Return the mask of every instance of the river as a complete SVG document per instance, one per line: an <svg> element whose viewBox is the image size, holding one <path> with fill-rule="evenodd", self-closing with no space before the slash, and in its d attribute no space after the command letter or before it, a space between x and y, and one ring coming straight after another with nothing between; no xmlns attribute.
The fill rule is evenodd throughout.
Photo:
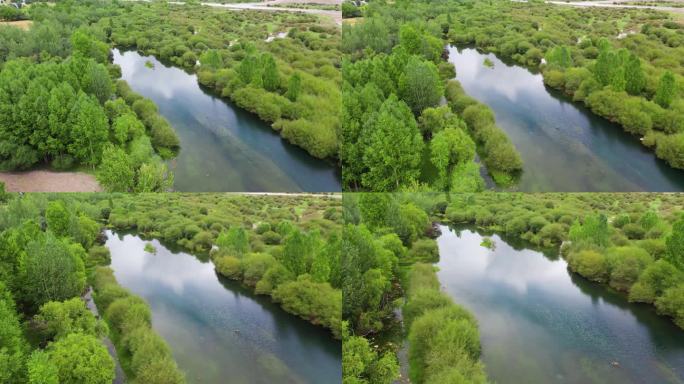
<svg viewBox="0 0 684 384"><path fill-rule="evenodd" d="M252 384L341 383L341 343L333 339L330 332L287 313L265 296L257 296L237 282L218 277L211 262L182 252L173 252L157 241L146 241L134 235L118 235L108 231L106 246L110 249L112 258L111 266L120 284L146 300L152 309L152 323L155 330L169 343L179 367L185 372L188 383L217 383ZM151 243L158 249L155 255L144 251L145 243Z"/></svg>
<svg viewBox="0 0 684 384"><path fill-rule="evenodd" d="M460 304L472 311L478 320L482 345L482 359L491 380L500 384L513 383L679 383L684 382L684 330L679 329L669 318L658 316L651 305L629 303L624 296L569 272L565 261L557 255L557 251L539 252L493 234L496 249L490 250L480 245L483 236L469 229L451 229L442 225L442 234L438 239L440 256L438 276L444 290Z"/></svg>
<svg viewBox="0 0 684 384"><path fill-rule="evenodd" d="M498 125L506 132L520 153L524 163L524 171L517 186L518 190L527 192L570 191L684 191L684 171L672 168L654 155L653 151L641 145L638 138L627 133L620 126L595 115L580 103L576 103L563 94L544 85L542 75L517 65L503 62L493 54L483 54L472 48L449 47L449 59L456 67L457 77L467 94L490 106L495 113ZM483 65L485 58L489 58L495 65L491 68Z"/></svg>
<svg viewBox="0 0 684 384"><path fill-rule="evenodd" d="M113 62L121 67L122 77L137 93L154 101L159 108L160 112L171 124L180 138L181 150L178 157L168 163L175 174L174 190L188 192L328 192L341 190L340 172L330 163L310 156L306 151L285 141L267 124L254 115L202 89L195 74L189 74L181 69L165 65L152 56L143 56L136 52L113 49Z"/></svg>

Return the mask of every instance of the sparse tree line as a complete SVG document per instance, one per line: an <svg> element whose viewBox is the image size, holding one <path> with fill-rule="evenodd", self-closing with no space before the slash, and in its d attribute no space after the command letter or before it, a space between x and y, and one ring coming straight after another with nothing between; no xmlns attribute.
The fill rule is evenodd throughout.
<svg viewBox="0 0 684 384"><path fill-rule="evenodd" d="M0 51L0 170L25 170L41 165L48 165L55 170L68 170L83 167L94 172L101 185L108 191L135 192L165 191L173 184L173 176L162 160L173 156L179 147L179 141L169 123L159 115L154 104L132 92L125 82L119 81L115 86L112 79L120 76L118 69L109 64L109 47L97 37L97 28L83 27L77 29L67 21L76 21L82 14L77 12L67 13L61 4L54 7L36 6L30 8L37 24L28 31L21 31L15 28L0 28L0 33L8 37L5 48ZM64 17L68 17L61 25L55 24Z"/></svg>
<svg viewBox="0 0 684 384"><path fill-rule="evenodd" d="M17 196L3 194L0 198L9 202L0 202L0 382L7 383L58 384L65 383L93 383L110 384L115 376L115 364L102 340L105 335L116 335L119 358L130 382L151 383L183 383L184 379L172 358L167 345L150 327L150 310L146 303L115 283L104 286L101 275L108 261L108 253L105 248L98 245L101 225L107 201L91 205L75 200L54 199L45 195ZM90 283L96 285L97 304L105 320L96 318L86 306L81 297Z"/></svg>
<svg viewBox="0 0 684 384"><path fill-rule="evenodd" d="M343 180L346 190L394 191L399 190L447 190L455 192L471 192L485 189L479 170L480 165L474 161L476 153L496 183L500 185L511 185L523 169L520 156L506 135L496 124L493 112L486 106L467 96L455 78L455 67L444 59L444 49L447 35L425 16L432 4L399 2L391 5L375 2L364 7L364 19L353 26L344 25L342 48L346 55L343 64L343 143L340 153L343 166Z"/></svg>

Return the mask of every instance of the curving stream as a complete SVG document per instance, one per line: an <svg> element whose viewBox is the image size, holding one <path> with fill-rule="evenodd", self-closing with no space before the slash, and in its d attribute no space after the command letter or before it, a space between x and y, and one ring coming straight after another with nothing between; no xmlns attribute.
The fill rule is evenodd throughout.
<svg viewBox="0 0 684 384"><path fill-rule="evenodd" d="M544 85L542 75L517 65L505 63L494 55L481 53L473 48L448 47L449 59L456 67L457 77L467 94L488 105L495 113L498 125L506 132L520 153L524 162L524 171L516 189L527 192L574 191L588 192L593 191L684 191L684 171L672 168L663 161L656 158L651 150L642 146L637 138L623 131L622 127L596 115L579 103L574 102L563 94ZM483 65L485 58L489 58L494 64L493 69Z"/></svg>
<svg viewBox="0 0 684 384"><path fill-rule="evenodd" d="M440 256L438 276L443 288L457 302L473 312L479 323L482 346L482 359L491 382L504 383L684 383L684 332L669 319L656 314L652 306L628 303L624 296L569 272L565 261L557 256L557 251L544 253L526 248L521 244L493 235L495 249L491 250L479 245L484 237L470 229L452 229L441 225L442 234L438 239Z"/></svg>
<svg viewBox="0 0 684 384"><path fill-rule="evenodd" d="M108 230L106 246L110 249L112 258L111 266L120 284L146 300L151 307L153 328L167 341L180 368L185 372L188 383L282 384L319 383L339 383L341 379L341 344L326 330L287 313L265 296L257 296L237 282L221 278L216 274L212 263L182 252L173 252L157 241L146 241L134 235L118 235ZM144 251L145 243L152 243L157 250L155 255Z"/></svg>
<svg viewBox="0 0 684 384"><path fill-rule="evenodd" d="M180 138L181 150L178 157L169 163L175 174L174 190L188 192L329 192L341 190L340 173L334 166L311 156L304 150L285 141L267 124L254 115L233 105L228 101L206 92L200 87L195 74L189 74L181 69L165 65L152 56L143 56L136 52L113 49L113 62L121 67L122 76L134 91L154 101L160 112L171 124Z"/></svg>

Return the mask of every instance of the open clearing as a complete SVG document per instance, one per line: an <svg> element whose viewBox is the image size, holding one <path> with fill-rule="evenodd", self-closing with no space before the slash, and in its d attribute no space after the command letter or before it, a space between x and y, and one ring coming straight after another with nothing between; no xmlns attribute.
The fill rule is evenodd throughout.
<svg viewBox="0 0 684 384"><path fill-rule="evenodd" d="M0 172L0 182L4 182L7 192L98 192L103 191L93 175L81 172L57 172L41 170L24 172Z"/></svg>
<svg viewBox="0 0 684 384"><path fill-rule="evenodd" d="M13 26L19 28L23 30L28 30L31 26L33 22L30 20L22 20L18 21L0 21L0 25Z"/></svg>

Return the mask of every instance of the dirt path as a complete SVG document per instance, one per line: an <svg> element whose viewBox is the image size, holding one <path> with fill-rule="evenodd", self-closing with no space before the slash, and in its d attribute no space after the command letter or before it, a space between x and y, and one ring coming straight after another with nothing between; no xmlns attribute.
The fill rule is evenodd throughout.
<svg viewBox="0 0 684 384"><path fill-rule="evenodd" d="M81 172L57 172L41 170L21 172L0 172L0 182L5 182L5 187L8 192L98 192L103 190L93 175Z"/></svg>

